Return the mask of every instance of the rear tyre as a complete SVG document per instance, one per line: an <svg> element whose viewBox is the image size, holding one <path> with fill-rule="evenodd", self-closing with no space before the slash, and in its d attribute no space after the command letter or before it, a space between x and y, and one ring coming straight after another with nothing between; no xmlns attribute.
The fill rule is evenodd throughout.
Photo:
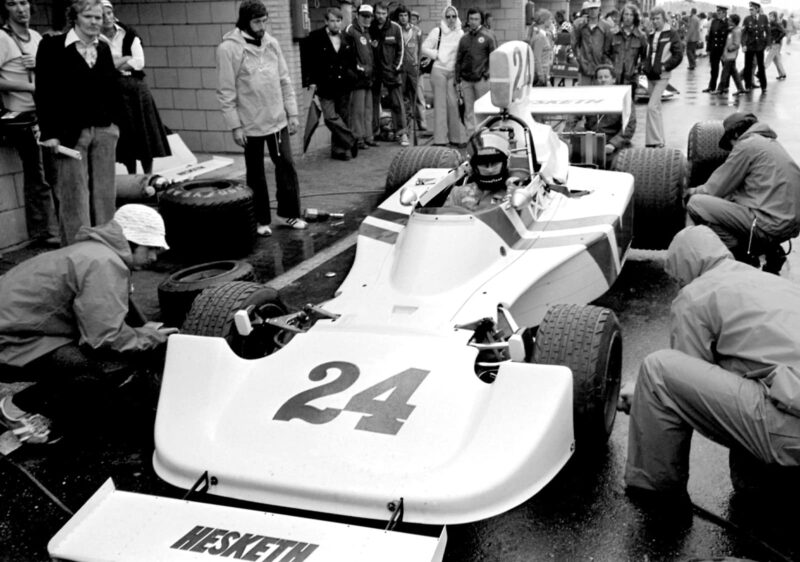
<svg viewBox="0 0 800 562"><path fill-rule="evenodd" d="M685 215L683 200L686 184L686 161L683 155L677 148L633 148L621 151L616 158L613 166L614 170L630 173L634 176L634 221L633 246L640 249L666 249L674 236L684 225Z"/></svg>
<svg viewBox="0 0 800 562"><path fill-rule="evenodd" d="M689 132L687 148L687 156L689 164L689 186L694 187L705 183L713 172L726 160L729 152L719 147L719 142L724 132L722 121L710 120L695 123Z"/></svg>
<svg viewBox="0 0 800 562"><path fill-rule="evenodd" d="M175 252L192 261L203 261L234 258L246 255L255 243L256 228L253 204L253 194L249 187L227 180L196 180L173 185L163 192L159 200L159 209L165 222L167 242Z"/></svg>
<svg viewBox="0 0 800 562"><path fill-rule="evenodd" d="M200 264L179 270L172 274L158 286L158 297L161 313L161 319L167 326L181 326L195 298L205 289L214 285L234 281L255 281L255 276L253 268L249 263L242 261L227 260Z"/></svg>
<svg viewBox="0 0 800 562"><path fill-rule="evenodd" d="M287 309L280 299L276 290L257 283L237 281L217 285L204 290L195 299L182 327L182 332L188 334L224 338L235 353L241 357L251 359L267 356L279 348L274 339L280 329L267 327L256 330L249 336L243 337L236 330L234 324L234 313L251 305L260 309L262 317L273 318L287 314Z"/></svg>
<svg viewBox="0 0 800 562"><path fill-rule="evenodd" d="M401 187L415 174L422 168L454 168L462 162L463 158L460 152L451 148L432 146L410 147L402 149L393 159L388 169L385 190L386 198Z"/></svg>
<svg viewBox="0 0 800 562"><path fill-rule="evenodd" d="M605 444L612 432L620 389L622 358L622 339L619 322L613 311L602 307L573 305L555 305L548 310L537 331L533 351L533 363L569 366L573 374L573 414L576 448L579 452L598 448Z"/></svg>

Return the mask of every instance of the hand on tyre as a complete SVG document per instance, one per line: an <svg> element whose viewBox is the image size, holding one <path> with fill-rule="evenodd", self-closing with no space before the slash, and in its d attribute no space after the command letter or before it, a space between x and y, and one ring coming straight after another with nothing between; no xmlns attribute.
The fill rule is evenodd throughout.
<svg viewBox="0 0 800 562"><path fill-rule="evenodd" d="M233 128L232 132L235 143L239 146L244 147L246 146L247 140L242 127L238 127L234 129Z"/></svg>
<svg viewBox="0 0 800 562"><path fill-rule="evenodd" d="M605 152L607 155L612 154L615 150L615 146L612 144L609 143L605 145Z"/></svg>

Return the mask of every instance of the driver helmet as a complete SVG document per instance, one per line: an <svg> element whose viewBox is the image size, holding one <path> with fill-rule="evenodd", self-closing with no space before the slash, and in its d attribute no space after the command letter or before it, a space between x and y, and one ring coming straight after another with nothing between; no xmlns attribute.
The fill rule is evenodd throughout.
<svg viewBox="0 0 800 562"><path fill-rule="evenodd" d="M505 189L505 183L509 176L508 167L508 160L510 153L510 146L507 137L497 132L489 130L483 130L470 141L470 165L472 169L472 177L480 189L495 191ZM496 164L501 163L499 170L495 173L488 174L479 170L478 166Z"/></svg>

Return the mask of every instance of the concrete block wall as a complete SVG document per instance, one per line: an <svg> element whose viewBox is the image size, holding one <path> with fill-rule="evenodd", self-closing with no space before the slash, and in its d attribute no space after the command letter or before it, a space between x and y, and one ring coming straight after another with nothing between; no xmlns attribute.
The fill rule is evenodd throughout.
<svg viewBox="0 0 800 562"><path fill-rule="evenodd" d="M22 167L15 150L10 147L0 138L0 250L19 245L27 240L27 234L24 207L23 182Z"/></svg>

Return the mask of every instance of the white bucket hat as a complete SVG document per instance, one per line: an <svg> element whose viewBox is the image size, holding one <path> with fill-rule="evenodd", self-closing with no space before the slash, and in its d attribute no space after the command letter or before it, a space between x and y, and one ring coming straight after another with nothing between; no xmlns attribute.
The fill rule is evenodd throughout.
<svg viewBox="0 0 800 562"><path fill-rule="evenodd" d="M122 228L124 236L128 241L139 245L165 249L169 249L165 236L165 225L163 219L157 211L145 205L139 204L126 204L119 208L115 214L114 219Z"/></svg>

